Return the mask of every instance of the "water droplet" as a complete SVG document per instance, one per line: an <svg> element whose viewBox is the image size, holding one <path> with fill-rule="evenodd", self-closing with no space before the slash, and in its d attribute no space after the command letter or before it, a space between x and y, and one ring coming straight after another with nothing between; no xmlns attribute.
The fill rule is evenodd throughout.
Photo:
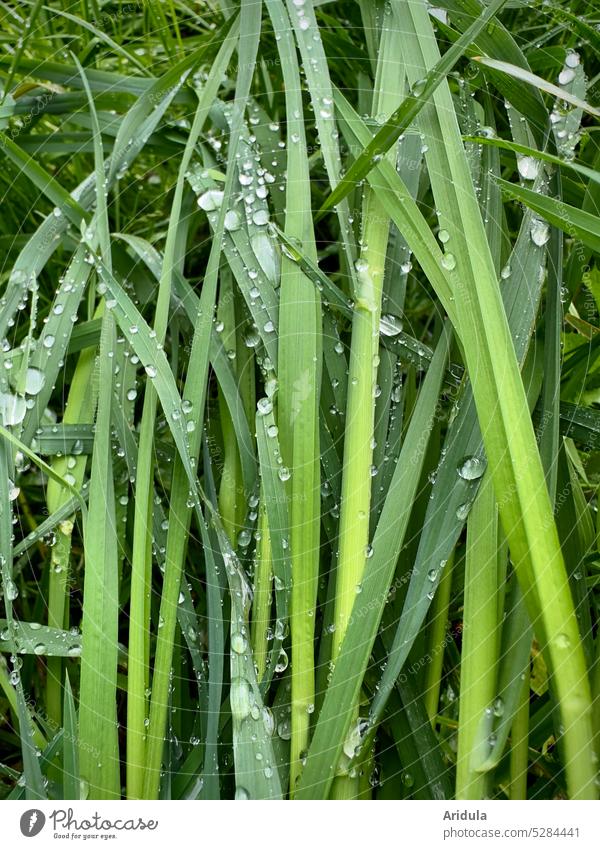
<svg viewBox="0 0 600 849"><path fill-rule="evenodd" d="M272 412L273 408L273 404L270 398L262 397L257 403L257 410L260 415L266 415Z"/></svg>
<svg viewBox="0 0 600 849"><path fill-rule="evenodd" d="M239 532L237 539L238 546L242 548L246 548L250 544L251 538L251 534L249 530L244 529Z"/></svg>
<svg viewBox="0 0 600 849"><path fill-rule="evenodd" d="M411 93L413 97L420 97L423 93L425 89L426 83L426 79L422 79L415 82L411 89Z"/></svg>
<svg viewBox="0 0 600 849"><path fill-rule="evenodd" d="M466 502L460 505L459 505L456 511L456 518L461 521L466 520L472 506L470 502Z"/></svg>
<svg viewBox="0 0 600 849"><path fill-rule="evenodd" d="M279 673L283 673L287 669L289 661L288 656L283 647L280 651L275 667L275 672Z"/></svg>
<svg viewBox="0 0 600 849"><path fill-rule="evenodd" d="M401 774L401 780L405 787L410 788L414 785L414 777L410 772L406 771Z"/></svg>
<svg viewBox="0 0 600 849"><path fill-rule="evenodd" d="M517 156L517 165L520 176L526 180L535 180L539 174L540 168L540 161L531 156Z"/></svg>
<svg viewBox="0 0 600 849"><path fill-rule="evenodd" d="M442 258L441 264L446 270L451 271L455 269L456 265L456 261L455 256L451 253L445 253Z"/></svg>
<svg viewBox="0 0 600 849"><path fill-rule="evenodd" d="M224 228L230 232L239 230L241 226L241 219L240 215L237 210L228 210L225 215L224 220Z"/></svg>
<svg viewBox="0 0 600 849"><path fill-rule="evenodd" d="M6 588L5 590L6 594L6 598L10 601L16 600L19 594L18 588L12 579L9 579L6 583Z"/></svg>
<svg viewBox="0 0 600 849"><path fill-rule="evenodd" d="M45 375L39 370L35 368L28 368L26 372L25 385L25 392L30 395L38 395L45 383Z"/></svg>
<svg viewBox="0 0 600 849"><path fill-rule="evenodd" d="M541 219L535 218L531 224L530 233L531 238L534 244L540 247L544 246L548 241L550 237L550 229L548 223Z"/></svg>
<svg viewBox="0 0 600 849"><path fill-rule="evenodd" d="M253 223L258 226L263 226L267 224L269 220L269 215L267 210L261 209L254 212L252 219Z"/></svg>
<svg viewBox="0 0 600 849"><path fill-rule="evenodd" d="M231 645L232 651L238 654L243 654L247 650L248 646L247 640L241 632L237 632L231 635Z"/></svg>
<svg viewBox="0 0 600 849"><path fill-rule="evenodd" d="M281 481L284 482L290 479L291 475L290 469L285 466L281 466L278 471L278 475Z"/></svg>
<svg viewBox="0 0 600 849"><path fill-rule="evenodd" d="M245 678L240 677L236 677L231 679L230 694L230 699L231 711L234 719L241 721L250 715L253 701L251 690L249 683Z"/></svg>
<svg viewBox="0 0 600 849"><path fill-rule="evenodd" d="M395 336L401 333L402 329L402 321L397 316L390 314L381 315L380 322L380 333L386 336Z"/></svg>
<svg viewBox="0 0 600 849"><path fill-rule="evenodd" d="M558 77L558 81L559 85L563 86L567 85L572 82L575 78L576 72L572 67L565 67L560 73Z"/></svg>
<svg viewBox="0 0 600 849"><path fill-rule="evenodd" d="M223 191L213 189L209 189L199 197L197 203L200 208L207 212L211 212L219 209L223 201L224 195Z"/></svg>
<svg viewBox="0 0 600 849"><path fill-rule="evenodd" d="M485 470L485 464L482 460L475 456L467 457L462 460L457 469L459 476L465 480L477 480L482 476Z"/></svg>

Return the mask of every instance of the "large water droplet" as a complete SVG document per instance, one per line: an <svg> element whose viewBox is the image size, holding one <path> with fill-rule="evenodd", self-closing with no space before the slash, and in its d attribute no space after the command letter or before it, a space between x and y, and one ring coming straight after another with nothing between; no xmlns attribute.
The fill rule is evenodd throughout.
<svg viewBox="0 0 600 849"><path fill-rule="evenodd" d="M475 456L467 457L462 460L457 469L459 476L465 480L477 480L482 476L485 470L485 464L482 460Z"/></svg>
<svg viewBox="0 0 600 849"><path fill-rule="evenodd" d="M223 201L224 194L223 191L213 189L209 189L198 198L198 206L206 212L210 212L219 209Z"/></svg>
<svg viewBox="0 0 600 849"><path fill-rule="evenodd" d="M230 693L230 699L231 711L234 719L241 721L250 715L253 700L249 683L245 678L240 677L236 677L231 680Z"/></svg>
<svg viewBox="0 0 600 849"><path fill-rule="evenodd" d="M246 801L251 799L250 795L248 791L244 788L238 785L235 792L235 801Z"/></svg>
<svg viewBox="0 0 600 849"><path fill-rule="evenodd" d="M381 315L380 324L380 333L386 336L395 336L401 333L402 329L402 321L397 316L390 314Z"/></svg>
<svg viewBox="0 0 600 849"><path fill-rule="evenodd" d="M27 407L25 399L18 395L14 395L10 393L0 393L0 414L5 425L12 426L20 424L23 420L25 416Z"/></svg>
<svg viewBox="0 0 600 849"><path fill-rule="evenodd" d="M6 588L5 590L6 594L6 598L10 601L16 600L19 594L18 588L12 579L9 579L6 583Z"/></svg>
<svg viewBox="0 0 600 849"><path fill-rule="evenodd" d="M39 370L35 368L28 368L26 373L25 384L25 392L30 395L37 395L41 390L45 382L45 375Z"/></svg>
<svg viewBox="0 0 600 849"><path fill-rule="evenodd" d="M540 161L531 156L517 156L517 165L520 176L526 180L535 180L539 174L540 168Z"/></svg>
<svg viewBox="0 0 600 849"><path fill-rule="evenodd" d="M269 220L269 215L267 210L261 209L253 213L252 219L253 223L258 226L263 226L267 224Z"/></svg>
<svg viewBox="0 0 600 849"><path fill-rule="evenodd" d="M236 210L228 210L225 215L224 220L224 228L229 231L236 231L240 229L241 225L241 218L239 212Z"/></svg>
<svg viewBox="0 0 600 849"><path fill-rule="evenodd" d="M575 70L571 67L566 67L561 71L559 75L558 80L559 85L563 86L567 85L572 82L575 78Z"/></svg>
<svg viewBox="0 0 600 849"><path fill-rule="evenodd" d="M247 640L241 632L237 632L231 635L231 645L232 651L238 654L243 654L247 650L248 646Z"/></svg>
<svg viewBox="0 0 600 849"><path fill-rule="evenodd" d="M266 415L273 411L273 404L270 398L264 397L259 399L257 403L257 410L260 415Z"/></svg>
<svg viewBox="0 0 600 849"><path fill-rule="evenodd" d="M548 223L541 219L533 219L530 229L530 235L534 244L540 247L545 245L548 241L550 237L550 229Z"/></svg>
<svg viewBox="0 0 600 849"><path fill-rule="evenodd" d="M449 252L444 254L441 261L441 265L447 270L450 271L454 270L456 266L456 260L454 254Z"/></svg>

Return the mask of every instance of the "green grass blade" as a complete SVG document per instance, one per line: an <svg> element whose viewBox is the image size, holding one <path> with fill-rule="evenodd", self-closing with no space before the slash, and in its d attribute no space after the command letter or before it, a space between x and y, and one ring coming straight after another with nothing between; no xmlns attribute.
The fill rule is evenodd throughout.
<svg viewBox="0 0 600 849"><path fill-rule="evenodd" d="M64 718L63 755L62 765L63 781L63 799L74 800L81 798L79 771L77 716L68 674L65 679L64 700L63 712Z"/></svg>
<svg viewBox="0 0 600 849"><path fill-rule="evenodd" d="M105 317L99 354L99 398L94 451L92 462L89 503L89 517L84 537L87 555L84 589L84 611L82 627L82 651L79 720L79 755L82 779L88 782L91 797L101 799L120 798L119 756L116 718L118 598L118 577L112 457L110 441L110 424L113 372L111 356L115 349L116 339L113 317L109 311Z"/></svg>
<svg viewBox="0 0 600 849"><path fill-rule="evenodd" d="M575 797L595 796L595 770L588 755L591 730L589 686L570 594L539 457L495 273L491 263L483 225L468 172L448 87L442 84L434 95L431 109L423 111L421 126L429 145L427 157L434 195L440 212L440 225L449 232L445 261L461 273L452 275L455 298L476 331L485 326L486 336L462 337L490 467L498 497L502 521L518 573L536 622L544 630L544 645L550 658L566 732L565 739L569 754L566 759L571 793ZM425 6L419 4L402 4L406 30L407 65L413 78L437 62L438 52ZM554 575L551 588L547 578L549 567ZM512 497L501 502L504 493L512 493Z"/></svg>
<svg viewBox="0 0 600 849"><path fill-rule="evenodd" d="M428 439L433 423L435 406L445 367L449 339L445 334L439 343L416 406L401 451L373 541L373 556L368 560L362 582L362 591L356 598L355 605L316 726L297 794L298 799L313 799L326 798L334 776L334 771L348 733L370 654L410 517L412 501L418 485Z"/></svg>
<svg viewBox="0 0 600 849"><path fill-rule="evenodd" d="M381 157L387 153L403 133L409 128L438 86L447 76L482 30L489 25L505 4L507 0L494 0L457 40L424 78L416 83L413 90L402 102L356 159L337 187L327 198L321 208L321 213L334 206L346 197L356 183L365 178Z"/></svg>
<svg viewBox="0 0 600 849"><path fill-rule="evenodd" d="M530 189L510 183L500 178L495 178L506 196L522 203L544 218L554 226L562 230L572 238L577 238L596 252L600 252L600 220L598 216L572 206L559 199L543 196ZM549 234L543 229L545 225L533 222L532 227L539 231L532 235L533 239L544 240Z"/></svg>
<svg viewBox="0 0 600 849"><path fill-rule="evenodd" d="M287 485L290 501L290 551L292 578L291 617L292 654L292 693L290 786L292 795L301 770L301 759L309 740L310 711L314 708L314 621L319 565L320 509L320 481L318 417L321 370L321 335L320 298L314 286L295 263L282 256L279 316L278 423L283 461L291 479ZM282 2L266 3L274 26L282 35L278 44L286 95L287 147L287 174L285 230L287 236L300 241L312 258L317 259L311 216L310 182L299 70L288 18ZM298 11L290 7L291 23L296 26ZM326 160L333 156L329 142L324 149ZM302 46L304 31L299 28L297 36ZM306 14L311 17L313 11L307 7Z"/></svg>

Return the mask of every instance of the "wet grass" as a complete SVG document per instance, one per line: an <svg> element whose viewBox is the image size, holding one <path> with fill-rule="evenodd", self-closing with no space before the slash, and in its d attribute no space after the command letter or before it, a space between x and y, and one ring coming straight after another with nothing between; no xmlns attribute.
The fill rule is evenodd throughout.
<svg viewBox="0 0 600 849"><path fill-rule="evenodd" d="M593 798L598 794L598 506L600 439L597 339L600 322L597 20L581 3L538 9L466 0L429 9L424 0L377 2L248 1L237 4L60 4L3 5L1 148L2 157L0 355L0 544L3 606L0 635L0 795L6 798L96 799Z"/></svg>

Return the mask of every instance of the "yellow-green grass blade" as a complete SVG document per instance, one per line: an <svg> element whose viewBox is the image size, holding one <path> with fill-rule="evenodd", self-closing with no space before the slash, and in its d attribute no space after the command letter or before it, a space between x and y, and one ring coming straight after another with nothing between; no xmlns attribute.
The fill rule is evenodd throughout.
<svg viewBox="0 0 600 849"><path fill-rule="evenodd" d="M151 383L146 386L139 440L132 567L129 642L130 659L128 679L128 797L140 799L144 786L146 762L146 724L147 716L146 691L149 685L149 640L152 531L152 485L154 470L153 449L157 399ZM179 223L183 200L185 174L191 161L193 152L235 45L236 31L234 26L221 48L211 75L199 97L194 119L179 170L160 276L154 324L157 339L161 344L166 336Z"/></svg>
<svg viewBox="0 0 600 849"><path fill-rule="evenodd" d="M501 613L498 600L499 586L498 516L492 483L488 473L484 479L468 519L463 622L461 650L461 679L457 760L456 799L481 799L487 795L487 775L476 771L478 743L487 746L488 732L481 718L492 718L494 711L502 713L503 703L495 701Z"/></svg>
<svg viewBox="0 0 600 849"><path fill-rule="evenodd" d="M450 337L446 332L438 344L409 425L373 540L373 555L367 562L362 582L362 591L356 598L352 614L315 728L314 734L297 793L298 799L316 799L327 798L337 764L350 728L363 679L393 576L408 524L434 419L434 412L444 372Z"/></svg>
<svg viewBox="0 0 600 849"><path fill-rule="evenodd" d="M309 743L310 712L314 709L314 629L320 546L320 482L318 416L321 375L321 310L318 292L296 263L284 255L282 259L279 312L278 393L278 422L283 463L289 482L287 486L290 502L290 553L292 577L291 604L292 671L291 676L292 689L290 791L292 796L301 770L301 758ZM287 167L285 230L287 236L300 241L311 258L316 259L311 210L310 183L299 69L289 19L281 0L266 3L274 26L281 36L278 44L286 97ZM297 26L298 10L290 2L289 11L293 25ZM332 142L327 142L324 147L325 158L334 157ZM305 31L298 26L297 37L302 44ZM332 114L321 104L322 119ZM314 14L307 4L305 21Z"/></svg>
<svg viewBox="0 0 600 849"><path fill-rule="evenodd" d="M576 798L595 797L595 768L590 756L591 716L589 684L572 602L526 400L477 202L469 174L448 85L438 87L431 105L422 111L420 125L428 144L427 164L442 228L449 233L444 260L450 271L456 304L461 313L461 324L467 319L471 331L469 336L458 327L477 405L478 415L504 528L532 616L550 660L565 731L565 762L571 795ZM426 8L420 1L397 4L396 14L402 14L406 29L404 42L408 72L414 79L436 63L439 55Z"/></svg>
<svg viewBox="0 0 600 849"><path fill-rule="evenodd" d="M369 537L371 510L376 387L381 374L379 346L382 301L390 227L390 219L371 186L367 185L363 190L361 220L360 253L355 265L356 275L350 351L340 503L339 542L336 578L334 632L331 658L334 663L344 638L356 595L360 590L362 577L369 552ZM399 35L396 25L382 27L380 39L371 113L372 118L388 115L398 102L398 95L404 90L404 74L398 75L395 63L399 47ZM358 793L358 783L349 775L340 775L332 785L333 798L352 798ZM388 153L391 166L395 166L395 148Z"/></svg>
<svg viewBox="0 0 600 849"><path fill-rule="evenodd" d="M167 717L169 683L175 628L175 612L180 589L182 564L186 543L182 530L186 528L191 515L186 477L189 481L191 469L197 462L200 444L199 426L189 435L184 436L185 456L175 463L172 491L174 497L170 508L174 519L169 521L165 575L159 615L163 617L164 627L160 630L157 643L150 708L144 794L152 798L157 796L164 734ZM248 96L258 45L260 26L261 3L250 3L241 8L238 48L240 63L236 91L237 95L230 139L229 158L223 201L218 220L216 238L212 246L207 266L200 307L195 326L184 398L194 408L193 417L199 424L204 408L211 322L216 296L216 287L226 207L231 199L239 134L243 121L243 111ZM181 168L179 173L182 178L186 169ZM194 148L191 144L188 149L190 154ZM215 82L221 77L215 73Z"/></svg>

